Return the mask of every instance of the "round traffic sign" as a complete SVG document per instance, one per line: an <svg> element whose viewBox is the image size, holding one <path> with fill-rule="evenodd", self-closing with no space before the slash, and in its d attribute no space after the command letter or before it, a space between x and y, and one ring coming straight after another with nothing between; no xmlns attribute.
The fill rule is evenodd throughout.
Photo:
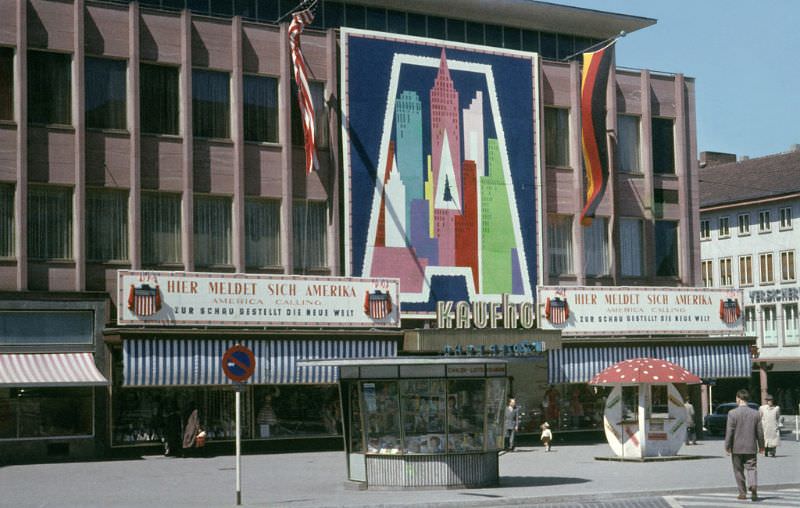
<svg viewBox="0 0 800 508"><path fill-rule="evenodd" d="M243 382L250 378L254 372L255 368L255 358L253 352L247 347L240 345L236 345L229 348L222 356L222 367L223 371L228 378L235 382Z"/></svg>

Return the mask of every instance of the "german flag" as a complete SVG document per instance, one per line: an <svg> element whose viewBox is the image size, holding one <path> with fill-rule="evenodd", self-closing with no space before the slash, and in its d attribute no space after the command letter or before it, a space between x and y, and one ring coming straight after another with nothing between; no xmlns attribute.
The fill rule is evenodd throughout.
<svg viewBox="0 0 800 508"><path fill-rule="evenodd" d="M583 54L583 61L581 100L582 128L582 145L584 158L586 198L580 221L583 226L591 226L596 210L605 191L609 175L609 162L606 138L606 96L607 84L611 66L614 59L612 43L597 51Z"/></svg>

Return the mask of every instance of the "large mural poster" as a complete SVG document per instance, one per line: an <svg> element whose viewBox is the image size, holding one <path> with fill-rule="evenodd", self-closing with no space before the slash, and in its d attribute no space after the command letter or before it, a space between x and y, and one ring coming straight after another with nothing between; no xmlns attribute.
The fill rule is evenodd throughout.
<svg viewBox="0 0 800 508"><path fill-rule="evenodd" d="M401 310L403 317L432 317L441 300L499 302L505 293L512 302L533 301L536 284L537 223L536 148L538 76L538 57L534 54L359 30L342 29L342 96L346 210L345 217L346 266L351 276L400 278Z"/></svg>

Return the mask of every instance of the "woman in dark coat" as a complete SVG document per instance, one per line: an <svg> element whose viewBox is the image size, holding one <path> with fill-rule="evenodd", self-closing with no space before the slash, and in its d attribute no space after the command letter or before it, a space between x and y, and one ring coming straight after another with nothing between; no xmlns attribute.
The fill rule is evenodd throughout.
<svg viewBox="0 0 800 508"><path fill-rule="evenodd" d="M198 411L195 407L190 413L184 428L182 448L183 448L184 455L188 452L186 451L195 448L197 434L201 431Z"/></svg>

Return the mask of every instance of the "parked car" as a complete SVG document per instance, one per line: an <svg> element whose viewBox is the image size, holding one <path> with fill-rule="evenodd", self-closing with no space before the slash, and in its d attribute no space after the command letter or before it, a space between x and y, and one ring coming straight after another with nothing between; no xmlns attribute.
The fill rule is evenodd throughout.
<svg viewBox="0 0 800 508"><path fill-rule="evenodd" d="M706 415L703 423L704 431L711 435L716 434L724 434L726 429L727 421L727 413L738 406L736 402L720 403L716 408L713 413ZM748 402L748 406L758 411L759 407L755 402Z"/></svg>

